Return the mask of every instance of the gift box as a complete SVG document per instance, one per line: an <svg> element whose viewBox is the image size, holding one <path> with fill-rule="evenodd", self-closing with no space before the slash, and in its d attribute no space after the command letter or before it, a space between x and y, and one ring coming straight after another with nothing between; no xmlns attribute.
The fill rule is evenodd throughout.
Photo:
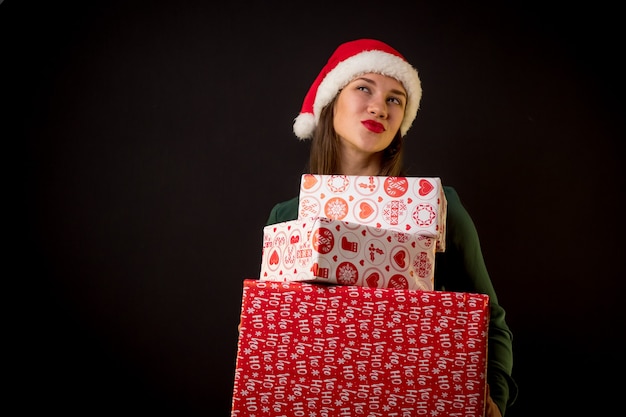
<svg viewBox="0 0 626 417"><path fill-rule="evenodd" d="M294 282L272 282L244 279L239 335L233 389L231 417L249 416L260 417L296 416L311 417L360 416L445 416L482 417L485 412L487 337L489 319L488 296L483 294L431 291L387 289Z"/></svg>
<svg viewBox="0 0 626 417"><path fill-rule="evenodd" d="M263 246L260 279L268 281L301 281L363 286L369 287L434 290L435 238L367 226L360 224L318 217L317 218L299 219L266 226L263 232Z"/></svg>
<svg viewBox="0 0 626 417"><path fill-rule="evenodd" d="M298 213L298 218L322 217L353 222L383 228L433 237L437 239L437 251L441 252L445 251L445 227L447 203L440 178L416 177L356 176L303 174L301 178Z"/></svg>

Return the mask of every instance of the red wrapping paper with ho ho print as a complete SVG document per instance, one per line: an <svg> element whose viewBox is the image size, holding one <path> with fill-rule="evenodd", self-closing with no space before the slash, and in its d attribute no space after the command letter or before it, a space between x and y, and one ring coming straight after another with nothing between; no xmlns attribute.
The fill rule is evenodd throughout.
<svg viewBox="0 0 626 417"><path fill-rule="evenodd" d="M313 417L358 416L444 416L483 417L485 403L487 338L489 317L488 296L483 294L431 291L388 289L293 282L271 282L247 279L244 283L231 417L273 417L290 416Z"/></svg>

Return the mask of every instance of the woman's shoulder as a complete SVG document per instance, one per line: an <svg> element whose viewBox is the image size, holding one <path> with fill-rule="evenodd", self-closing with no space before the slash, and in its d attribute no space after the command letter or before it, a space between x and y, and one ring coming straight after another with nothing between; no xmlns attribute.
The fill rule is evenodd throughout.
<svg viewBox="0 0 626 417"><path fill-rule="evenodd" d="M444 193L446 198L447 207L446 212L446 229L451 241L452 240L459 239L462 235L464 240L465 239L473 238L476 234L475 226L472 217L462 202L457 190L451 186L443 186Z"/></svg>
<svg viewBox="0 0 626 417"><path fill-rule="evenodd" d="M453 186L445 185L442 187L447 201L450 202L451 200L455 202L460 201L459 198L458 194L456 190Z"/></svg>
<svg viewBox="0 0 626 417"><path fill-rule="evenodd" d="M461 199L456 189L452 186L445 185L447 186L443 186L443 189L446 200L448 212L452 211L453 212L461 212L466 211L461 201Z"/></svg>
<svg viewBox="0 0 626 417"><path fill-rule="evenodd" d="M299 198L300 197L296 196L291 199L278 203L274 205L271 211L268 219L266 224L273 224L297 219L298 212Z"/></svg>

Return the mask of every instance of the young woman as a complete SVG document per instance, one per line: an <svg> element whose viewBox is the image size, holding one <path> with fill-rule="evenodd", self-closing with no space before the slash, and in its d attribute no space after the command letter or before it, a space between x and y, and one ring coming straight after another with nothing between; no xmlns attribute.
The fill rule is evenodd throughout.
<svg viewBox="0 0 626 417"><path fill-rule="evenodd" d="M316 174L329 174L368 176L405 176L403 165L403 141L417 114L422 91L418 73L399 52L383 42L371 39L360 39L339 45L316 79L305 97L302 109L294 123L294 132L300 140L312 139L308 172ZM505 320L505 311L500 305L483 259L475 226L453 187L443 186L447 201L446 246L445 252L436 252L435 286L438 290L485 293L490 297L490 320L488 344L488 394L485 415L489 417L503 416L517 396L517 386L511 375L513 362L512 349L512 334ZM296 219L298 215L298 197L274 205L266 224L272 224Z"/></svg>

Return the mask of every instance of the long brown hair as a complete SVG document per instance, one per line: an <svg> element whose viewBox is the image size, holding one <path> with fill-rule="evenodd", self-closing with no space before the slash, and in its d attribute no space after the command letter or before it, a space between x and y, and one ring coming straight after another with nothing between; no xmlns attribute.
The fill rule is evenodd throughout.
<svg viewBox="0 0 626 417"><path fill-rule="evenodd" d="M340 165L339 161L340 157L339 148L339 137L334 129L333 118L335 104L337 100L338 94L327 106L323 108L320 114L320 118L313 135L310 152L308 172L313 174L328 175L340 174L338 171ZM388 147L384 149L381 164L381 169L378 175L387 176L405 176L403 161L404 150L403 145L404 142L399 129L394 138Z"/></svg>

